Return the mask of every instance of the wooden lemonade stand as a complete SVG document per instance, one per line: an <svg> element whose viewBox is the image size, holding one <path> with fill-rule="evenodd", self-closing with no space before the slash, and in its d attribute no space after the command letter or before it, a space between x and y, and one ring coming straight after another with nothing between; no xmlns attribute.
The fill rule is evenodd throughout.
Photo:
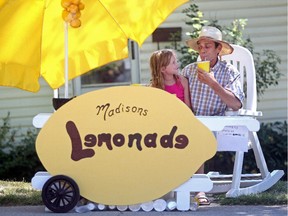
<svg viewBox="0 0 288 216"><path fill-rule="evenodd" d="M108 88L87 93L77 97L64 105L52 114L40 114L34 118L33 123L35 127L42 128L36 140L36 151L47 172L36 173L32 180L32 187L42 190L42 198L45 205L53 212L67 212L74 208L78 203L80 196L92 202L108 206L128 206L145 204L157 200L171 192L175 193L174 200L174 208L181 211L188 211L191 206L191 192L203 191L208 192L214 187L208 175L193 175L201 165L216 153L216 141L212 132L196 118L188 107L174 96L164 91L154 88L134 86Z"/></svg>

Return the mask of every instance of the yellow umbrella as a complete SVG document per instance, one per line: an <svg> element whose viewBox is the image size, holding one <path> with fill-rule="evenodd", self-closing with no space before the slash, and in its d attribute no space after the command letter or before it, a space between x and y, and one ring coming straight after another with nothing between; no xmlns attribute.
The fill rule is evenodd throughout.
<svg viewBox="0 0 288 216"><path fill-rule="evenodd" d="M69 71L68 80L72 79L92 69L114 61L128 57L128 38L137 42L140 46L149 35L166 19L169 14L179 6L189 0L80 0L0 0L0 85L14 87L33 92L37 92L40 87L38 80L41 75L53 89L57 89L65 83L65 70ZM62 12L66 18L70 10L74 18L80 15L81 26L78 28L68 27L68 44L65 50L65 33L64 29L65 23L62 18ZM78 9L77 13L71 9L63 13L65 4L82 5Z"/></svg>

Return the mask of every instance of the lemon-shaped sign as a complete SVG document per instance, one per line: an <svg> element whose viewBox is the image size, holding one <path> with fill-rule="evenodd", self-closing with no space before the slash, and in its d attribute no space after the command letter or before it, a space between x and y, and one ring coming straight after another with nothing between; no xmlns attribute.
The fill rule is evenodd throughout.
<svg viewBox="0 0 288 216"><path fill-rule="evenodd" d="M51 175L66 175L73 179L79 187L81 196L95 202L110 205L124 205L141 203L158 198L176 188L188 180L206 160L212 157L216 151L216 141L212 133L195 117L187 106L173 95L159 89L147 87L129 86L125 87L115 87L94 91L77 97L56 111L46 123L38 135L36 143L37 154L44 166Z"/></svg>

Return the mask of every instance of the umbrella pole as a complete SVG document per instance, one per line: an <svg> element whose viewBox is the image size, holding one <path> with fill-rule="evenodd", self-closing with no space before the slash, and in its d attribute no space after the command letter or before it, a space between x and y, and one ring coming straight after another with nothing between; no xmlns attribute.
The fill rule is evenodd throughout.
<svg viewBox="0 0 288 216"><path fill-rule="evenodd" d="M65 47L65 61L64 65L65 64L64 68L65 74L65 86L64 97L67 98L68 98L69 94L68 89L69 91L68 86L68 23L66 22L64 22L64 37L65 43L64 41Z"/></svg>

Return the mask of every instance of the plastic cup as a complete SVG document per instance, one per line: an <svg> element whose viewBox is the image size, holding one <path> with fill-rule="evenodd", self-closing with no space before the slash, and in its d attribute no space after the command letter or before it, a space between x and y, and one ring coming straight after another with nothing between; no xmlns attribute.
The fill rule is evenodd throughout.
<svg viewBox="0 0 288 216"><path fill-rule="evenodd" d="M163 199L158 199L153 202L153 208L156 210L154 211L161 212L165 210L167 206L167 202Z"/></svg>
<svg viewBox="0 0 288 216"><path fill-rule="evenodd" d="M210 69L210 61L201 61L197 63L198 67L199 68L209 73Z"/></svg>
<svg viewBox="0 0 288 216"><path fill-rule="evenodd" d="M150 202L143 203L142 202L141 207L145 212L149 212L153 210L153 201L148 201Z"/></svg>
<svg viewBox="0 0 288 216"><path fill-rule="evenodd" d="M136 212L140 210L141 208L141 204L133 204L135 205L130 205L128 206L129 210L134 211L132 212Z"/></svg>
<svg viewBox="0 0 288 216"><path fill-rule="evenodd" d="M117 205L116 208L120 211L126 211L128 208L128 206L126 205Z"/></svg>

